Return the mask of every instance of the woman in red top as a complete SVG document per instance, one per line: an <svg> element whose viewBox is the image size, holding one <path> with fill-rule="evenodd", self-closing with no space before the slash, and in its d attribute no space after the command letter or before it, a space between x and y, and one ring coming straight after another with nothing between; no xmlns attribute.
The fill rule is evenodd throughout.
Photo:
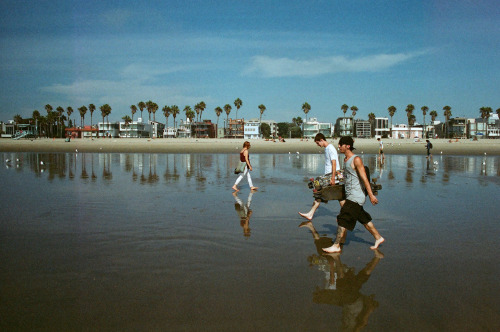
<svg viewBox="0 0 500 332"><path fill-rule="evenodd" d="M243 149L240 152L240 161L242 162L246 162L246 164L244 172L240 174L233 186L232 189L235 191L239 191L238 187L237 186L246 174L251 191L252 190L257 190L258 188L259 187L254 187L252 181L249 170L250 171L252 171L252 167L250 163L249 156L250 142L246 141L245 141L243 145Z"/></svg>

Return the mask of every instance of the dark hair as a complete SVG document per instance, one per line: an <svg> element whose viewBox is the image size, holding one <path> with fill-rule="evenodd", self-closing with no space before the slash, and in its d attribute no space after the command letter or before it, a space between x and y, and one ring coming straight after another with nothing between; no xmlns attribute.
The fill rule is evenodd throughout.
<svg viewBox="0 0 500 332"><path fill-rule="evenodd" d="M243 144L244 149L246 147L247 149L250 145L250 142L249 141L245 141Z"/></svg>
<svg viewBox="0 0 500 332"><path fill-rule="evenodd" d="M316 135L314 139L315 142L317 142L321 140L325 140L326 142L326 139L324 135L325 134L319 133L317 134Z"/></svg>
<svg viewBox="0 0 500 332"><path fill-rule="evenodd" d="M353 145L354 145L354 142L352 137L350 136L344 136L340 138L339 142L339 146L344 145L349 145L351 151L355 149Z"/></svg>

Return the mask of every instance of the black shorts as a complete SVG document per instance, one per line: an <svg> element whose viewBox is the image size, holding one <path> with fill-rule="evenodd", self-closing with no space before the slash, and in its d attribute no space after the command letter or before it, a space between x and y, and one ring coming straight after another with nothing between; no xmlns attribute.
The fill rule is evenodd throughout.
<svg viewBox="0 0 500 332"><path fill-rule="evenodd" d="M342 208L341 207L340 213L337 217L338 226L339 225L353 232L357 220L362 224L367 224L372 220L371 216L366 212L362 206L350 200L346 200Z"/></svg>

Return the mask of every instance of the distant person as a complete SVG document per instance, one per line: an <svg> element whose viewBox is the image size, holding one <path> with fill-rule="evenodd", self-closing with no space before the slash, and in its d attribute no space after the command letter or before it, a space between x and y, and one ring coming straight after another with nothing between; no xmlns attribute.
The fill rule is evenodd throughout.
<svg viewBox="0 0 500 332"><path fill-rule="evenodd" d="M253 186L252 180L250 175L250 171L252 171L252 167L250 163L249 153L250 145L251 147L250 142L246 141L243 144L243 148L240 152L240 161L246 163L244 171L241 173L235 182L232 188L235 192L240 190L236 187L241 181L246 174L248 182L251 190L256 190L259 188Z"/></svg>
<svg viewBox="0 0 500 332"><path fill-rule="evenodd" d="M351 136L344 136L339 141L339 151L345 155L344 164L344 178L346 199L341 208L340 213L337 217L338 228L337 229L337 235L333 245L323 249L325 252L334 253L341 251L341 245L345 240L347 230L353 231L358 220L375 238L375 244L369 248L373 250L378 248L380 244L384 242L384 238L380 235L372 222L372 217L362 208L366 200L365 188L372 204L375 205L379 202L374 195L367 177L363 163L360 157L353 153L354 147L354 142Z"/></svg>
<svg viewBox="0 0 500 332"><path fill-rule="evenodd" d="M330 182L330 185L335 185L335 177L336 171L340 170L340 165L337 152L333 145L327 142L325 136L321 133L319 133L315 136L314 141L317 146L324 148L325 165L324 174L326 175L331 173L332 175ZM298 212L301 216L308 220L312 220L315 212L320 205L321 199L316 199L313 203L312 207L310 211L306 213Z"/></svg>
<svg viewBox="0 0 500 332"><path fill-rule="evenodd" d="M430 151L433 147L431 142L427 139L426 141L427 157L428 158L432 158L432 155Z"/></svg>
<svg viewBox="0 0 500 332"><path fill-rule="evenodd" d="M382 138L377 138L377 140L379 143L379 157L382 163L385 161L385 157L383 149L384 149L383 142L381 139Z"/></svg>

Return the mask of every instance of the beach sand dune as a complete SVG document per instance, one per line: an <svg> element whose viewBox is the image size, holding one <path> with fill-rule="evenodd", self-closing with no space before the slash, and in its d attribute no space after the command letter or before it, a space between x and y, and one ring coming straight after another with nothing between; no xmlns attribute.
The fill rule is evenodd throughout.
<svg viewBox="0 0 500 332"><path fill-rule="evenodd" d="M22 140L0 139L0 151L7 152L101 152L130 153L236 153L241 149L244 139L172 139L122 138L74 139L67 143L64 139L50 139L42 138L32 140L28 139ZM500 155L500 140L491 139L487 140L473 141L464 139L450 142L443 139L433 139L433 155L493 155ZM298 139L286 139L286 142L275 142L263 140L251 140L251 153L277 153L281 154L312 153L319 153L323 150L315 145L313 139L304 140ZM398 140L392 139L384 139L384 154L426 154L425 141L418 142L402 139ZM365 153L369 154L378 153L378 142L374 139L355 139L355 147L358 154ZM339 140L327 139L336 146Z"/></svg>

